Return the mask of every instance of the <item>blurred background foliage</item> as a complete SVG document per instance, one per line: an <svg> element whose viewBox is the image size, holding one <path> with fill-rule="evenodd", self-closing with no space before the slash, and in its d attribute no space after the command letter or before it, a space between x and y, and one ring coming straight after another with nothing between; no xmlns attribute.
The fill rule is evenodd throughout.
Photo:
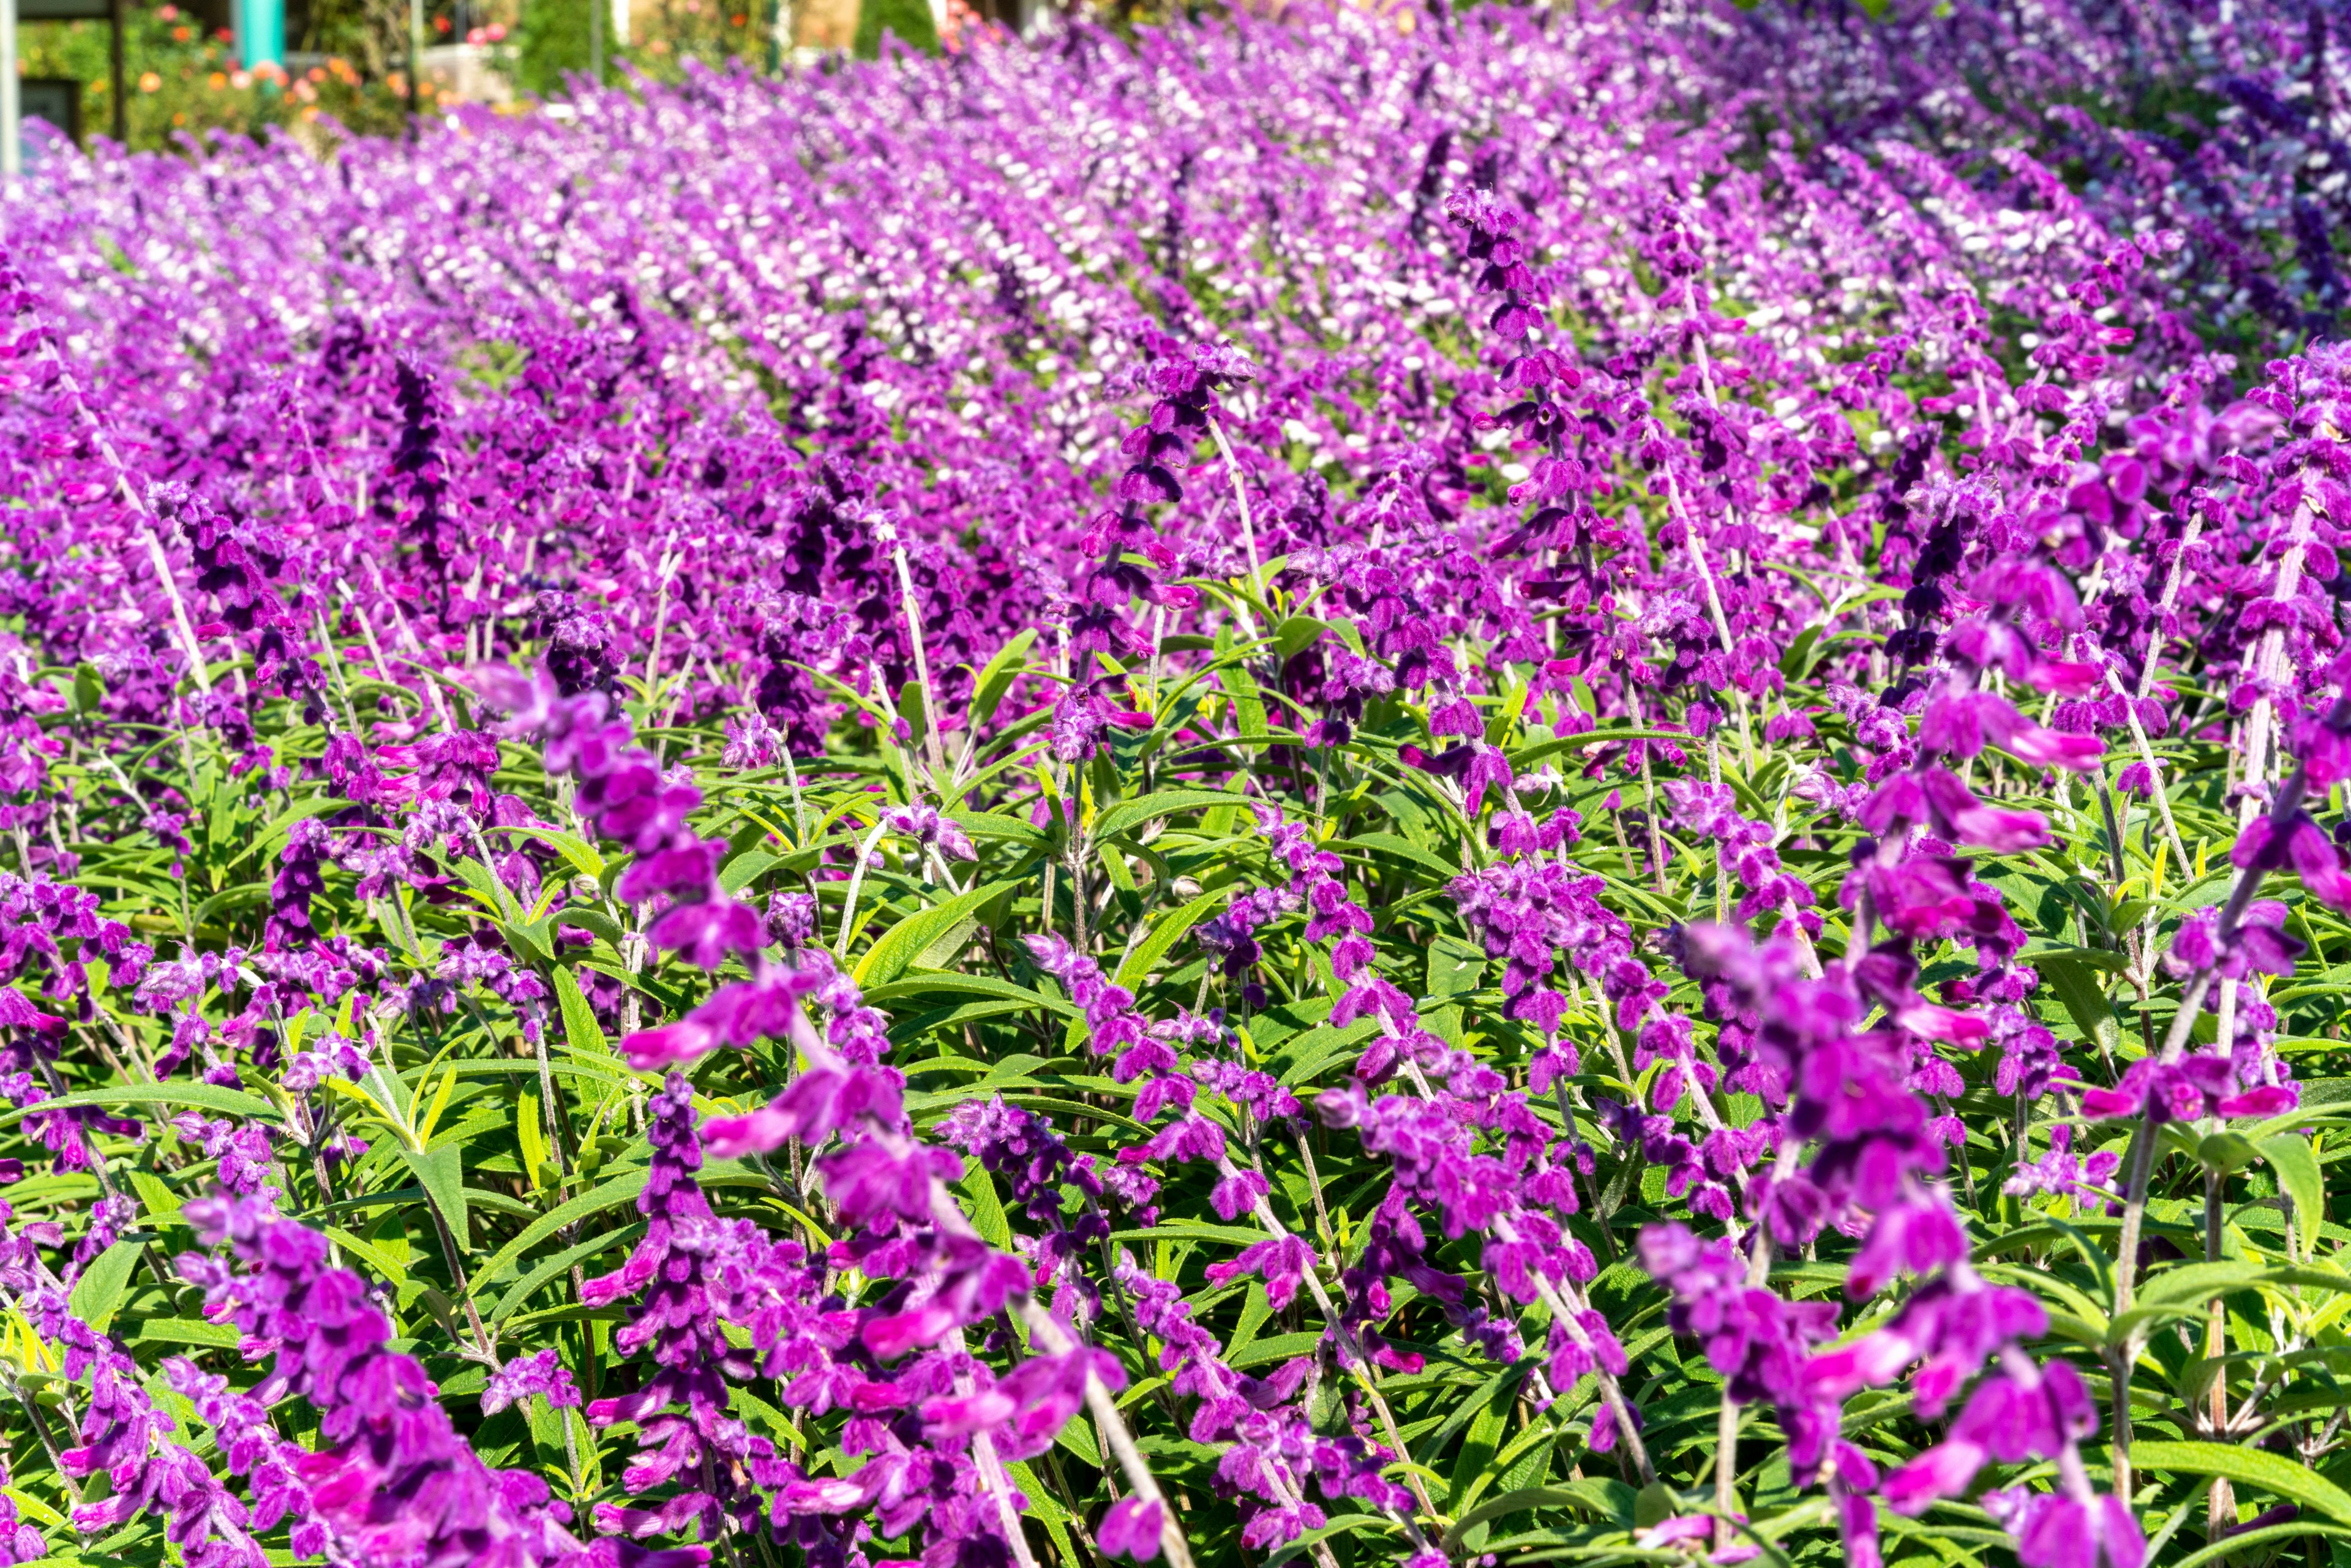
<svg viewBox="0 0 2351 1568"><path fill-rule="evenodd" d="M845 52L873 58L888 41L924 51L956 50L982 31L1017 32L1043 5L1069 4L1119 30L1149 26L1229 4L1280 5L1282 0L946 0L944 37L929 0L288 0L287 70L261 75L240 70L227 21L231 0L129 0L126 139L135 150L160 150L212 131L255 135L278 127L322 152L346 134L400 135L414 113L433 117L461 102L485 103L504 113L565 112L565 101L601 54L605 82L676 81L698 67L770 72ZM2061 108L2192 152L2232 116L2295 116L2296 107L2230 101L2224 37L2154 45L2122 92ZM30 22L19 29L24 75L78 83L86 142L110 135L115 121L109 67L109 29L103 22ZM1828 26L1897 55L1950 17L1949 7L1918 7L1916 28L1886 21L1886 0L1789 0L1767 6L1788 26ZM1865 82L1849 105L1834 82L1786 83L1788 90L1819 95L1824 120L1774 112L1765 92L1749 110L1759 132L1787 135L1795 155L1811 155L1816 122L1844 123L1859 134L1903 107L1873 101ZM2053 122L2012 93L2002 72L1977 58L1965 76L1979 109L2010 123L2019 146L2038 146L2075 187L2099 175L2045 138ZM1478 5L1485 0L1357 0L1411 26L1439 6ZM2324 57L2334 0L2308 0L2315 54ZM423 79L410 83L412 3L424 43ZM2260 347L2250 340L2219 344L2257 361ZM2279 231L2275 244L2301 244L2300 231ZM1934 142L1935 129L1924 120L1909 128ZM1734 0L1750 13L1768 0Z"/></svg>
<svg viewBox="0 0 2351 1568"><path fill-rule="evenodd" d="M632 71L657 80L675 80L696 64L777 70L790 53L804 59L844 48L872 58L886 36L925 51L942 47L927 0L427 0L423 9L424 67L415 92L419 110L436 113L462 101L486 102L506 112L525 112L566 99L572 82L589 75L600 30L606 81L620 82ZM211 131L253 134L277 125L307 141L327 141L339 133L400 133L410 108L408 0L290 0L287 33L288 57L284 73L241 70L223 0L209 12L199 5L131 4L126 42L127 137L133 149L156 150ZM110 135L114 117L105 23L25 22L19 30L22 73L78 83L86 139ZM957 0L950 15L967 29L993 20Z"/></svg>
<svg viewBox="0 0 2351 1568"><path fill-rule="evenodd" d="M398 46L385 49L366 22L367 0L338 0L338 5L319 6L307 36L288 30L288 44L301 55L283 81L260 81L239 68L226 26L173 4L129 6L126 43L127 129L131 145L146 150L168 146L175 135L215 129L251 134L266 125L313 126L324 116L357 132L390 132L402 127L405 85ZM108 26L102 22L30 22L21 25L19 44L24 75L72 80L80 84L83 126L90 137L109 135L114 113L110 78Z"/></svg>

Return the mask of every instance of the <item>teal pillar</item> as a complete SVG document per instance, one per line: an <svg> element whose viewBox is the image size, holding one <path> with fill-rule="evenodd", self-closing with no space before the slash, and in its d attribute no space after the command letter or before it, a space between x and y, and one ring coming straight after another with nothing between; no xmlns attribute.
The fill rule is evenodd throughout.
<svg viewBox="0 0 2351 1568"><path fill-rule="evenodd" d="M235 0L235 39L240 63L248 71L266 65L282 68L285 60L286 0Z"/></svg>

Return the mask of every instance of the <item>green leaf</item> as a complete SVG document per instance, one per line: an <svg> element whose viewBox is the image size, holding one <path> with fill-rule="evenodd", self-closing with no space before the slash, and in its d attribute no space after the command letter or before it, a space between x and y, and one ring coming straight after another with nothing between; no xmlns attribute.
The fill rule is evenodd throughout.
<svg viewBox="0 0 2351 1568"><path fill-rule="evenodd" d="M2260 1560L2251 1549L2313 1535L2340 1538L2351 1531L2300 1518L2289 1522L2253 1529L2240 1527L2235 1533L2230 1534L2178 1560L2172 1568L2199 1568L2232 1558L2241 1562ZM2285 1561L2283 1556L2267 1559L2274 1563Z"/></svg>
<svg viewBox="0 0 2351 1568"><path fill-rule="evenodd" d="M632 1248L648 1228L643 1220L618 1230L599 1235L538 1262L502 1294L489 1319L494 1327L504 1322L546 1283L571 1267L614 1248Z"/></svg>
<svg viewBox="0 0 2351 1568"><path fill-rule="evenodd" d="M110 1246L87 1267L72 1291L68 1301L73 1314L101 1333L107 1328L122 1300L144 1244L121 1239Z"/></svg>
<svg viewBox="0 0 2351 1568"><path fill-rule="evenodd" d="M536 921L527 922L494 921L494 925L513 948L528 956L534 956L542 963L552 962L555 956L554 937L555 918L551 916Z"/></svg>
<svg viewBox="0 0 2351 1568"><path fill-rule="evenodd" d="M1275 652L1285 661L1302 652L1331 629L1329 623L1312 617L1298 615L1286 618L1272 632L1272 643Z"/></svg>
<svg viewBox="0 0 2351 1568"><path fill-rule="evenodd" d="M567 1045L575 1056L611 1059L613 1051L571 971L567 968L556 969L553 982L562 1017Z"/></svg>
<svg viewBox="0 0 2351 1568"><path fill-rule="evenodd" d="M1104 1465L1104 1458L1096 1441L1092 1425L1084 1415L1075 1415L1065 1423L1055 1437L1056 1447L1066 1449L1088 1467L1099 1469Z"/></svg>
<svg viewBox="0 0 2351 1568"><path fill-rule="evenodd" d="M576 905L563 911L556 918L561 923L587 932L593 936L601 938L617 951L625 935L621 925L604 912L581 905Z"/></svg>
<svg viewBox="0 0 2351 1568"><path fill-rule="evenodd" d="M1333 847L1343 852L1353 850L1374 850L1402 858L1442 879L1449 879L1460 873L1460 867L1451 865L1422 847L1396 834L1380 831L1353 834L1336 841Z"/></svg>
<svg viewBox="0 0 2351 1568"><path fill-rule="evenodd" d="M622 1173L586 1193L574 1197L535 1220L505 1245L473 1276L475 1292L541 1240L585 1217L633 1200L643 1189L651 1175L646 1167L636 1167Z"/></svg>
<svg viewBox="0 0 2351 1568"><path fill-rule="evenodd" d="M434 1143L434 1133L448 1105L458 1077L457 1073L453 1070L444 1073L424 1114L415 1126L416 1140L421 1146L431 1148ZM423 1083L420 1079L418 1089L422 1090Z"/></svg>
<svg viewBox="0 0 2351 1568"><path fill-rule="evenodd" d="M765 850L754 849L732 857L720 871L719 883L729 894L737 893L754 879L788 858Z"/></svg>
<svg viewBox="0 0 2351 1568"><path fill-rule="evenodd" d="M1531 685L1517 683L1487 722L1485 737L1489 745L1504 747L1524 713L1534 689Z"/></svg>
<svg viewBox="0 0 2351 1568"><path fill-rule="evenodd" d="M1457 1440L1446 1510L1455 1513L1472 1501L1492 1478L1486 1469L1499 1447L1516 1401L1519 1380L1504 1375L1492 1380L1465 1434Z"/></svg>
<svg viewBox="0 0 2351 1568"><path fill-rule="evenodd" d="M463 1187L468 1211L486 1208L496 1213L527 1219L535 1216L538 1211L535 1206L503 1192L475 1186ZM504 1124L500 1115L491 1124L497 1125ZM453 1144L443 1146L457 1146Z"/></svg>
<svg viewBox="0 0 2351 1568"><path fill-rule="evenodd" d="M1267 1239L1262 1230L1215 1223L1164 1218L1154 1228L1113 1231L1111 1240L1155 1242L1184 1239L1206 1240L1247 1247Z"/></svg>
<svg viewBox="0 0 2351 1568"><path fill-rule="evenodd" d="M1323 1026L1298 1036L1280 1052L1273 1065L1288 1060L1290 1064L1280 1069L1280 1079L1284 1087L1293 1088L1314 1078L1332 1059L1353 1052L1354 1048L1378 1032L1380 1026L1374 1019L1360 1018L1344 1027Z"/></svg>
<svg viewBox="0 0 2351 1568"><path fill-rule="evenodd" d="M1813 662L1813 653L1823 629L1818 623L1803 628L1797 633L1780 661L1780 669L1784 675L1792 680L1802 680L1808 674Z"/></svg>
<svg viewBox="0 0 2351 1568"><path fill-rule="evenodd" d="M2196 1150L2198 1160L2209 1169L2224 1175L2241 1169L2261 1156L2262 1151L2246 1138L2235 1133L2223 1131L2202 1138Z"/></svg>
<svg viewBox="0 0 2351 1568"><path fill-rule="evenodd" d="M2247 1282L2249 1289L2294 1289L2351 1293L2351 1274L2317 1268L2303 1267L2267 1270Z"/></svg>
<svg viewBox="0 0 2351 1568"><path fill-rule="evenodd" d="M956 822L975 840L1007 840L1029 846L1043 845L1047 841L1046 835L1029 824L1018 819L987 811L958 810L942 812L943 816Z"/></svg>
<svg viewBox="0 0 2351 1568"><path fill-rule="evenodd" d="M929 734L927 705L924 700L924 688L911 677L902 684L896 697L896 706L899 714L908 726L907 745L910 751L919 750L925 747Z"/></svg>
<svg viewBox="0 0 2351 1568"><path fill-rule="evenodd" d="M1264 1364L1270 1361L1291 1359L1312 1352L1322 1337L1319 1332L1311 1331L1299 1333L1277 1335L1254 1341L1247 1346L1234 1351L1227 1358L1227 1364L1238 1369Z"/></svg>
<svg viewBox="0 0 2351 1568"><path fill-rule="evenodd" d="M607 861L595 846L574 833L553 828L534 827L513 830L540 838L557 850L577 872L593 881L601 882L607 869Z"/></svg>
<svg viewBox="0 0 2351 1568"><path fill-rule="evenodd" d="M537 1094L526 1088L517 1100L515 1122L518 1147L524 1162L524 1172L528 1184L538 1186L538 1172L548 1160L540 1105Z"/></svg>
<svg viewBox="0 0 2351 1568"><path fill-rule="evenodd" d="M982 1238L997 1248L1008 1252L1011 1249L1010 1231L1007 1216L986 1166L975 1160L958 1184L966 1199L965 1209Z"/></svg>
<svg viewBox="0 0 2351 1568"><path fill-rule="evenodd" d="M1465 995L1478 989L1488 956L1482 946L1440 932L1430 944L1426 956L1426 995L1432 998L1447 998Z"/></svg>
<svg viewBox="0 0 2351 1568"><path fill-rule="evenodd" d="M1236 661L1221 664L1218 677L1232 705L1235 718L1242 737L1248 738L1261 738L1269 734L1266 708L1258 684L1242 664Z"/></svg>
<svg viewBox="0 0 2351 1568"><path fill-rule="evenodd" d="M2147 1441L2131 1445L2131 1459L2140 1472L2175 1472L2220 1477L2260 1490L2317 1512L2339 1523L2351 1524L2351 1495L2307 1468L2264 1450L2209 1442Z"/></svg>
<svg viewBox="0 0 2351 1568"><path fill-rule="evenodd" d="M1132 991L1157 967L1165 956L1204 916L1228 899L1229 890L1220 889L1205 894L1163 917L1119 967L1114 983Z"/></svg>
<svg viewBox="0 0 2351 1568"><path fill-rule="evenodd" d="M1203 810L1233 803L1231 795L1219 791L1179 789L1159 791L1109 807L1098 815L1092 830L1096 840L1107 839L1150 820L1195 810Z"/></svg>
<svg viewBox="0 0 2351 1568"><path fill-rule="evenodd" d="M1067 1531L1070 1515L1050 1490L1042 1485L1026 1462L1007 1460L1005 1468L1008 1477L1027 1499L1053 1542L1063 1563L1074 1564L1080 1562Z"/></svg>
<svg viewBox="0 0 2351 1568"><path fill-rule="evenodd" d="M476 859L464 858L449 862L468 890L488 911L503 919L511 918L518 913L513 906L513 894L488 868Z"/></svg>
<svg viewBox="0 0 2351 1568"><path fill-rule="evenodd" d="M927 999L936 996L967 994L994 998L1072 1016L1079 1010L1066 999L1052 998L993 976L942 972L918 972L888 983L864 988L864 1001L876 1006L913 999Z"/></svg>
<svg viewBox="0 0 2351 1568"><path fill-rule="evenodd" d="M382 1279L398 1283L407 1280L405 1259L350 1231L339 1227L324 1226L323 1229L330 1239L372 1269Z"/></svg>
<svg viewBox="0 0 2351 1568"><path fill-rule="evenodd" d="M138 1193L147 1214L158 1224L176 1223L180 1218L181 1200L161 1178L145 1170L133 1168L127 1173L131 1185Z"/></svg>
<svg viewBox="0 0 2351 1568"><path fill-rule="evenodd" d="M35 1521L55 1530L70 1529L68 1518L34 1495L17 1487L11 1486L4 1489L7 1497L16 1501L23 1511Z"/></svg>
<svg viewBox="0 0 2351 1568"><path fill-rule="evenodd" d="M1661 1481L1654 1481L1643 1487L1636 1496L1635 1511L1635 1524L1643 1528L1650 1528L1684 1511L1684 1501L1675 1490Z"/></svg>
<svg viewBox="0 0 2351 1568"><path fill-rule="evenodd" d="M1023 660L1036 638L1035 628L1026 628L1011 639L988 661L976 678L970 709L974 732L986 726L1019 674Z"/></svg>
<svg viewBox="0 0 2351 1568"><path fill-rule="evenodd" d="M282 848L291 825L298 821L343 809L349 802L336 795L321 795L296 802L259 831L246 848L225 864L223 871L232 870L255 854L274 847Z"/></svg>
<svg viewBox="0 0 2351 1568"><path fill-rule="evenodd" d="M463 1146L456 1143L450 1143L422 1152L401 1147L398 1153L415 1175L448 1227L460 1251L467 1249L469 1233L465 1190L463 1182Z"/></svg>
<svg viewBox="0 0 2351 1568"><path fill-rule="evenodd" d="M1595 1512L1604 1508L1613 1511L1619 1505L1613 1494L1604 1502L1585 1491L1558 1488L1535 1488L1505 1492L1482 1503L1457 1520L1445 1534L1445 1545L1448 1555L1458 1556L1464 1533L1474 1526L1509 1514L1545 1508L1573 1507ZM1626 1494L1621 1506L1628 1521L1635 1509L1631 1488L1619 1481L1613 1485Z"/></svg>
<svg viewBox="0 0 2351 1568"><path fill-rule="evenodd" d="M163 1319L149 1318L140 1325L139 1343L160 1343L227 1348L234 1348L241 1342L241 1332L234 1325L200 1319Z"/></svg>
<svg viewBox="0 0 2351 1568"><path fill-rule="evenodd" d="M939 971L948 969L969 945L972 933L980 922L976 915L966 915L946 926L910 962L909 968L918 971Z"/></svg>
<svg viewBox="0 0 2351 1568"><path fill-rule="evenodd" d="M215 917L232 911L262 904L268 899L269 883L255 882L225 889L196 904L191 916L193 925L200 926L212 923Z"/></svg>
<svg viewBox="0 0 2351 1568"><path fill-rule="evenodd" d="M2325 1214L2325 1192L2323 1176L2312 1140L2290 1134L2278 1134L2262 1139L2258 1148L2277 1176L2282 1190L2292 1199L2301 1239L2302 1257L2312 1256Z"/></svg>
<svg viewBox="0 0 2351 1568"><path fill-rule="evenodd" d="M1228 1365L1233 1357L1244 1354L1254 1340L1259 1330L1273 1314L1270 1297L1261 1281L1253 1280L1246 1285L1239 1317L1228 1343L1225 1356Z"/></svg>
<svg viewBox="0 0 2351 1568"><path fill-rule="evenodd" d="M915 957L953 926L1015 883L1005 880L976 887L904 919L883 935L858 963L852 976L862 988L870 982L878 985L897 978Z"/></svg>
<svg viewBox="0 0 2351 1568"><path fill-rule="evenodd" d="M277 1118L277 1109L257 1096L210 1083L193 1082L155 1084L120 1085L78 1091L54 1101L0 1112L0 1117L23 1114L26 1110L51 1110L84 1106L121 1106L154 1104L192 1106L245 1117Z"/></svg>
<svg viewBox="0 0 2351 1568"><path fill-rule="evenodd" d="M2111 1051L2120 1037L2117 1019L2089 964L2071 953L2036 953L2032 959L2034 967L2049 979L2058 997L2085 1040L2103 1044Z"/></svg>
<svg viewBox="0 0 2351 1568"><path fill-rule="evenodd" d="M2260 1285L2267 1271L2246 1260L2189 1263L2151 1276L2140 1287L2132 1309L2113 1318L2106 1327L2105 1343L2118 1346L2141 1336L2148 1326L2167 1319L2198 1312L2215 1297Z"/></svg>
<svg viewBox="0 0 2351 1568"><path fill-rule="evenodd" d="M2264 1271L2259 1265L2239 1260L2187 1264L2151 1275L2139 1287L2137 1300L2147 1304L2202 1304L2215 1295L2250 1287L2259 1282Z"/></svg>

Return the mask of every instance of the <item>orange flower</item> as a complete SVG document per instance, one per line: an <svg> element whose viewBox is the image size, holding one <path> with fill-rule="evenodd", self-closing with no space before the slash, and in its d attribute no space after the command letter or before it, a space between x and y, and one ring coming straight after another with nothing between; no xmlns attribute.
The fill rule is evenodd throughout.
<svg viewBox="0 0 2351 1568"><path fill-rule="evenodd" d="M151 94L159 91L163 84L162 77L152 70L142 72L138 80L138 87L141 91Z"/></svg>

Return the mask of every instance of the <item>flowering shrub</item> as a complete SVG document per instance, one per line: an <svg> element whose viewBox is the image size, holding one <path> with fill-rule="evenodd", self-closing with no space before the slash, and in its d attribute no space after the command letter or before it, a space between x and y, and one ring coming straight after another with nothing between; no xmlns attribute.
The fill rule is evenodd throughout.
<svg viewBox="0 0 2351 1568"><path fill-rule="evenodd" d="M323 165L283 145L89 164L61 153L2 196L0 1045L8 1560L420 1565L998 1564L2007 1561L2039 1568L2247 1561L2351 1534L2340 1437L2350 1276L2324 1176L2340 1151L2351 683L2335 519L2351 503L2351 357L2301 337L2331 318L2339 56L2298 12L1996 13L1967 5L1853 29L1782 14L1348 13L1107 36L589 98L573 128L475 116L415 147L353 141ZM2148 126L2170 102L2210 114L2195 147Z"/></svg>

